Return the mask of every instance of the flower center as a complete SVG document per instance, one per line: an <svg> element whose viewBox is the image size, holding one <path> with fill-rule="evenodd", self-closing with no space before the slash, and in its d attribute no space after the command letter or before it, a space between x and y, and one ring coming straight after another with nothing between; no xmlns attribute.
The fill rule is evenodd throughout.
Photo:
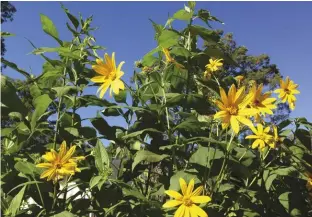
<svg viewBox="0 0 312 217"><path fill-rule="evenodd" d="M108 78L110 80L115 80L116 78L116 72L115 71L111 71L113 72L109 73Z"/></svg>
<svg viewBox="0 0 312 217"><path fill-rule="evenodd" d="M287 88L285 88L284 92L285 90L286 94L290 94L292 92Z"/></svg>
<svg viewBox="0 0 312 217"><path fill-rule="evenodd" d="M189 198L184 198L183 201L184 205L187 206L191 206L193 203L191 199Z"/></svg>
<svg viewBox="0 0 312 217"><path fill-rule="evenodd" d="M58 164L55 164L56 169L61 169L62 168L62 164L60 163L56 163Z"/></svg>
<svg viewBox="0 0 312 217"><path fill-rule="evenodd" d="M235 106L231 106L227 108L228 112L232 115L237 115L238 112L238 108Z"/></svg>

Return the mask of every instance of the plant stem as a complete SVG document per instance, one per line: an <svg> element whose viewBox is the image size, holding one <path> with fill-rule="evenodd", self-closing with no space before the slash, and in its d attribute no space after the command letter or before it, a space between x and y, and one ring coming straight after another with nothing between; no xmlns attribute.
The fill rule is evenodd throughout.
<svg viewBox="0 0 312 217"><path fill-rule="evenodd" d="M57 195L56 182L54 185L53 201L53 202L52 206L51 211L53 211L56 203Z"/></svg>
<svg viewBox="0 0 312 217"><path fill-rule="evenodd" d="M232 132L231 137L226 149L226 155L223 161L221 169L217 178L217 184L216 182L217 190L218 190L220 186L221 182L222 183L224 177L224 173L223 175L227 162L228 162L229 154L230 147L235 135L234 132ZM213 195L213 192L212 193Z"/></svg>

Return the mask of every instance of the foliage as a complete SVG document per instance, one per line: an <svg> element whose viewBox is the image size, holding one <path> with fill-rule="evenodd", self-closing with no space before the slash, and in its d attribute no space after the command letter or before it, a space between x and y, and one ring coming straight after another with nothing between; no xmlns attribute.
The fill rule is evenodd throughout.
<svg viewBox="0 0 312 217"><path fill-rule="evenodd" d="M90 216L139 217L178 216L183 216L183 206L201 216L256 216L311 216L312 202L309 190L311 179L311 135L312 125L304 118L285 119L272 127L268 116L258 119L268 129L266 138L261 137L258 126L257 139L264 141L261 149L252 149L250 140L244 137L250 133L250 126L242 125L237 135L214 115L218 112L222 116L220 100L227 106L234 92L227 94L230 87L245 87L237 91L237 98L246 97L245 103L250 103L252 92L247 83L242 83L233 76L242 75L251 80L256 78L264 84L276 88L270 82L273 75L279 80L281 75L272 69L268 70L268 59L260 57L262 63L254 63L254 57L246 56L246 51L239 52L240 48L227 46L218 32L210 27L211 22L222 22L205 9L195 10L195 2L189 2L187 6L177 12L163 25L152 22L155 32L156 47L142 57L132 78L133 85L118 86L113 91L113 98L102 99L85 93L87 88L98 84L92 83L97 73L92 69L101 64L104 70L97 70L98 74L102 73L103 84L122 81L122 77L116 77L115 64L110 64L111 58L100 61L97 52L103 50L102 46L97 45L92 33L97 28L91 27L92 16L85 19L81 16L77 17L61 6L68 18L67 27L72 34L72 41L62 41L52 19L42 14L40 16L43 31L59 44L55 47L34 47L33 54L41 56L45 61L40 75L35 77L8 60L1 59L27 79L19 83L1 74L1 116L9 117L12 121L2 125L1 139L1 213L5 216ZM99 112L83 120L79 114L80 108L96 106ZM166 194L175 197L174 203L179 203L181 208L168 209L163 207L168 198ZM54 168L53 182L43 176L42 167ZM124 120L125 125L117 126L108 122L112 116ZM233 108L223 110L229 115L235 115L239 106L233 100ZM179 31L172 27L172 22L185 22L185 27ZM47 51L57 53L59 58L53 59L46 56ZM68 150L60 145L63 141L73 146ZM202 192L202 198L198 198L190 192ZM288 105L276 99L273 105ZM205 66L214 62L223 63L212 67ZM243 114L253 122L258 121L249 115ZM195 200L202 204L192 209ZM204 41L205 47L198 46L200 40ZM181 179L189 183L188 188ZM240 56L249 60L239 60ZM242 106L251 109L249 104ZM110 141L107 147L102 144ZM107 69L114 70L108 73ZM183 197L179 196L182 190Z"/></svg>

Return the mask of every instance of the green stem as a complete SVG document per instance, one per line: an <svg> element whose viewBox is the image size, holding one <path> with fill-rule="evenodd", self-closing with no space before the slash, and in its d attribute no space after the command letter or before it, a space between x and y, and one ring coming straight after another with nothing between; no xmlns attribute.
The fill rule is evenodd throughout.
<svg viewBox="0 0 312 217"><path fill-rule="evenodd" d="M55 182L54 186L53 201L53 202L52 206L51 211L53 211L56 203L57 195L57 191L56 187L57 187Z"/></svg>
<svg viewBox="0 0 312 217"><path fill-rule="evenodd" d="M223 174L226 167L227 161L228 163L229 153L230 147L235 135L234 132L232 132L231 137L226 149L226 155L223 161L221 169L218 175L217 180L216 187L217 185L217 191L219 188L221 183L222 183L224 176ZM212 193L213 195L213 192Z"/></svg>

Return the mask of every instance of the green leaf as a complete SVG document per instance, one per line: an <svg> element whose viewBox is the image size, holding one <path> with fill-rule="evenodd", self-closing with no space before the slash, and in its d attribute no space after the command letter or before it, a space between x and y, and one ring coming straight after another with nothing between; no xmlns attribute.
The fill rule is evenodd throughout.
<svg viewBox="0 0 312 217"><path fill-rule="evenodd" d="M304 146L307 147L308 150L311 150L312 146L312 143L311 136L310 132L304 129L297 129L295 133L295 135Z"/></svg>
<svg viewBox="0 0 312 217"><path fill-rule="evenodd" d="M112 140L116 139L116 127L113 127L108 124L106 120L105 120L101 117L95 117L97 118L93 118L90 120L92 124L98 131L101 134L107 139Z"/></svg>
<svg viewBox="0 0 312 217"><path fill-rule="evenodd" d="M181 129L191 132L198 132L198 130L200 130L205 124L202 122L197 121L199 120L188 120L184 121L175 127L174 130L183 130Z"/></svg>
<svg viewBox="0 0 312 217"><path fill-rule="evenodd" d="M224 153L220 150L216 148L210 147L199 147L197 151L194 152L190 158L189 162L192 163L198 164L202 166L210 168L211 165L210 162L215 159L219 159L223 157L224 157ZM209 159L209 163L208 161Z"/></svg>
<svg viewBox="0 0 312 217"><path fill-rule="evenodd" d="M15 34L7 32L2 32L1 30L1 37L8 37L15 36Z"/></svg>
<svg viewBox="0 0 312 217"><path fill-rule="evenodd" d="M122 111L121 109L113 108L108 108L110 107L106 108L102 111L103 115L108 116L119 116L124 113Z"/></svg>
<svg viewBox="0 0 312 217"><path fill-rule="evenodd" d="M61 212L52 216L53 217L75 217L75 215L67 211L62 211L64 212Z"/></svg>
<svg viewBox="0 0 312 217"><path fill-rule="evenodd" d="M25 71L22 69L18 68L18 66L14 63L7 60L3 58L1 58L1 62L5 65L15 70L20 73L27 78L31 79L31 78L30 74Z"/></svg>
<svg viewBox="0 0 312 217"><path fill-rule="evenodd" d="M274 180L276 179L277 175L278 174L273 174L269 176L265 181L265 187L268 192L269 192L270 189Z"/></svg>
<svg viewBox="0 0 312 217"><path fill-rule="evenodd" d="M175 19L188 21L192 18L193 14L192 12L189 12L184 9L182 9L178 11L173 15L174 20Z"/></svg>
<svg viewBox="0 0 312 217"><path fill-rule="evenodd" d="M119 94L118 95L114 94L115 101L121 103L126 103L127 95L127 90L120 90Z"/></svg>
<svg viewBox="0 0 312 217"><path fill-rule="evenodd" d="M178 43L180 36L177 32L171 30L167 30L167 28L165 31L164 29L158 39L159 45L163 48L167 48L178 44Z"/></svg>
<svg viewBox="0 0 312 217"><path fill-rule="evenodd" d="M79 91L79 88L74 86L64 86L62 87L55 87L51 89L57 92L56 93L56 94L58 98L59 98L69 93L75 93Z"/></svg>
<svg viewBox="0 0 312 217"><path fill-rule="evenodd" d="M149 67L153 65L157 60L158 62L158 58L157 58L152 55L161 50L161 48L159 46L150 51L146 54L144 56L142 59L142 64L145 66L149 66Z"/></svg>
<svg viewBox="0 0 312 217"><path fill-rule="evenodd" d="M162 133L162 132L152 128L149 128L139 131L134 132L129 134L122 137L123 140L130 138L135 137L142 134L142 133L147 131L150 132Z"/></svg>
<svg viewBox="0 0 312 217"><path fill-rule="evenodd" d="M24 195L25 189L26 191L26 186L24 186L19 192L12 200L8 209L11 215L12 216L16 216L17 212L18 212L20 207L21 207L21 205Z"/></svg>
<svg viewBox="0 0 312 217"><path fill-rule="evenodd" d="M90 185L89 183L90 189L91 189L97 185L99 185L97 184L101 181L102 177L103 176L93 176L90 181Z"/></svg>
<svg viewBox="0 0 312 217"><path fill-rule="evenodd" d="M22 161L18 161L14 166L15 169L20 172L26 175L30 175L33 176L35 171L36 171L36 168L34 164L27 162Z"/></svg>
<svg viewBox="0 0 312 217"><path fill-rule="evenodd" d="M26 116L27 112L27 110L26 108L18 96L17 96L15 87L13 85L6 76L0 75L1 79L1 114L3 115L7 115L11 112L18 112L22 114L24 116Z"/></svg>
<svg viewBox="0 0 312 217"><path fill-rule="evenodd" d="M110 162L108 154L105 147L104 147L103 143L99 140L97 140L97 143L94 149L95 164L97 168L100 172L104 172L106 168L110 166Z"/></svg>
<svg viewBox="0 0 312 217"><path fill-rule="evenodd" d="M34 131L34 130L37 125L37 123L40 119L40 118L45 112L52 101L48 94L44 94L34 99L33 104L35 108L35 110L31 117L31 130Z"/></svg>
<svg viewBox="0 0 312 217"><path fill-rule="evenodd" d="M164 155L166 154L159 155L155 153L149 151L143 150L141 150L137 152L134 158L134 160L132 164L132 170L134 170L134 169L139 163L143 161L152 162L158 162L166 158L167 157L169 157L169 155Z"/></svg>
<svg viewBox="0 0 312 217"><path fill-rule="evenodd" d="M77 18L71 14L70 14L68 9L63 6L65 5L61 4L61 6L64 11L72 23L76 29L78 28L79 24L79 22Z"/></svg>
<svg viewBox="0 0 312 217"><path fill-rule="evenodd" d="M102 107L106 106L108 107L116 104L111 103L104 99L101 99L97 97L94 95L85 95L80 97L79 98L78 96L77 101L80 107L97 106Z"/></svg>
<svg viewBox="0 0 312 217"><path fill-rule="evenodd" d="M46 52L57 52L60 56L73 58L76 59L80 59L80 51L78 50L72 50L68 47L58 47L54 48L46 47L40 47L42 48L37 48L31 52L36 55L40 55Z"/></svg>
<svg viewBox="0 0 312 217"><path fill-rule="evenodd" d="M285 209L288 214L289 212L289 194L292 192L285 192L278 197L279 201Z"/></svg>
<svg viewBox="0 0 312 217"><path fill-rule="evenodd" d="M192 10L194 10L196 5L196 2L194 1L188 1L188 7Z"/></svg>
<svg viewBox="0 0 312 217"><path fill-rule="evenodd" d="M42 26L43 31L54 38L60 45L62 45L62 41L59 38L58 32L54 24L50 18L43 14L40 14L40 18Z"/></svg>
<svg viewBox="0 0 312 217"><path fill-rule="evenodd" d="M216 43L220 40L220 37L215 31L209 30L203 27L195 25L193 25L189 27L192 34L194 35L198 35L203 39L208 42L215 44Z"/></svg>

